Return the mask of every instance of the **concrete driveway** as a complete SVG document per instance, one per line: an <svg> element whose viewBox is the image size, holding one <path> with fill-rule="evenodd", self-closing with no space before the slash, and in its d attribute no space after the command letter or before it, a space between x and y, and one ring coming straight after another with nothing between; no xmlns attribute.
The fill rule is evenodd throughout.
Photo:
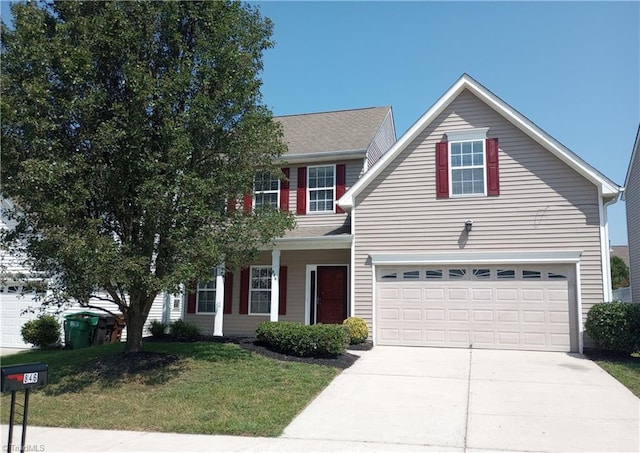
<svg viewBox="0 0 640 453"><path fill-rule="evenodd" d="M388 445L390 450L411 450L418 446L424 451L498 450L521 451L640 451L640 400L594 363L580 356L560 353L425 348L378 347L364 353L354 365L339 376L286 428L282 437L294 439L376 442Z"/></svg>

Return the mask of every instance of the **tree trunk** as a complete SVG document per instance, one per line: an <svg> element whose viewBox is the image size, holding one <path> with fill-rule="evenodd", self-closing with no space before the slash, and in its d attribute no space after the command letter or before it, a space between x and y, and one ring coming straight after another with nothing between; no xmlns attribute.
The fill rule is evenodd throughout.
<svg viewBox="0 0 640 453"><path fill-rule="evenodd" d="M142 350L142 342L144 325L147 319L151 307L155 298L155 294L146 296L131 294L130 304L125 314L127 326L127 337L125 349L125 354L138 352Z"/></svg>

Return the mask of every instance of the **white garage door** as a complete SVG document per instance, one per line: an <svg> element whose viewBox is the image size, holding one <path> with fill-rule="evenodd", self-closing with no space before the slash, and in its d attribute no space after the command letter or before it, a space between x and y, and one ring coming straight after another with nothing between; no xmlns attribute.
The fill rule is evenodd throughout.
<svg viewBox="0 0 640 453"><path fill-rule="evenodd" d="M19 348L32 346L24 343L21 336L21 328L27 321L36 318L38 314L30 313L21 314L25 308L36 306L31 295L20 296L21 286L4 286L0 288L0 313L1 317L0 324L1 331L0 336L2 342L0 346L4 348Z"/></svg>
<svg viewBox="0 0 640 453"><path fill-rule="evenodd" d="M573 334L575 323L574 285L569 266L557 265L535 266L473 266L404 267L382 267L377 270L376 287L376 342L381 345L411 345L559 351L578 351L577 335Z"/></svg>

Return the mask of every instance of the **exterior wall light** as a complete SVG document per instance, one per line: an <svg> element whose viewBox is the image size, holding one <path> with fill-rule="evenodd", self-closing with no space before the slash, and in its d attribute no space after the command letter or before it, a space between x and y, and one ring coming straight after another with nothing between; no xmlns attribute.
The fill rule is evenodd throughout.
<svg viewBox="0 0 640 453"><path fill-rule="evenodd" d="M471 220L467 220L465 223L465 231L468 233L472 231L473 221Z"/></svg>

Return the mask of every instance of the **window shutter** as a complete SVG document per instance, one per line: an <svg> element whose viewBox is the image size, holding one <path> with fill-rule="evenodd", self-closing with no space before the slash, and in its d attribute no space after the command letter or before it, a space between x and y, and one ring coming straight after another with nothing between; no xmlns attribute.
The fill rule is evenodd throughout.
<svg viewBox="0 0 640 453"><path fill-rule="evenodd" d="M307 167L299 167L298 170L297 200L297 207L296 212L298 215L302 215L306 214L307 204L306 196L307 175Z"/></svg>
<svg viewBox="0 0 640 453"><path fill-rule="evenodd" d="M234 212L236 209L237 199L234 197L227 199L227 212L230 213Z"/></svg>
<svg viewBox="0 0 640 453"><path fill-rule="evenodd" d="M187 294L187 314L195 314L196 310L197 282L193 281L187 286L188 293Z"/></svg>
<svg viewBox="0 0 640 453"><path fill-rule="evenodd" d="M449 196L448 151L448 142L443 142L439 143L436 143L436 194L437 198L448 198Z"/></svg>
<svg viewBox="0 0 640 453"><path fill-rule="evenodd" d="M287 299L286 295L287 287L287 266L280 266L279 271L279 308L278 315L286 315L286 305Z"/></svg>
<svg viewBox="0 0 640 453"><path fill-rule="evenodd" d="M346 189L346 164L340 164L336 166L336 187L335 196L336 202L345 193ZM345 211L336 204L336 213L344 213Z"/></svg>
<svg viewBox="0 0 640 453"><path fill-rule="evenodd" d="M250 193L245 193L243 202L244 208L244 213L248 214L252 212L252 194Z"/></svg>
<svg viewBox="0 0 640 453"><path fill-rule="evenodd" d="M487 195L492 196L497 196L500 194L499 181L499 163L498 140L496 137L491 139L486 139L486 159Z"/></svg>
<svg viewBox="0 0 640 453"><path fill-rule="evenodd" d="M240 293L239 314L248 314L248 309L249 287L249 268L245 268L241 272L240 289Z"/></svg>
<svg viewBox="0 0 640 453"><path fill-rule="evenodd" d="M224 279L224 293L223 314L232 314L232 301L233 279L233 272L226 272Z"/></svg>
<svg viewBox="0 0 640 453"><path fill-rule="evenodd" d="M290 169L288 168L282 168L282 171L286 179L281 181L280 182L280 210L285 212L289 211L289 201L290 183L289 185Z"/></svg>

